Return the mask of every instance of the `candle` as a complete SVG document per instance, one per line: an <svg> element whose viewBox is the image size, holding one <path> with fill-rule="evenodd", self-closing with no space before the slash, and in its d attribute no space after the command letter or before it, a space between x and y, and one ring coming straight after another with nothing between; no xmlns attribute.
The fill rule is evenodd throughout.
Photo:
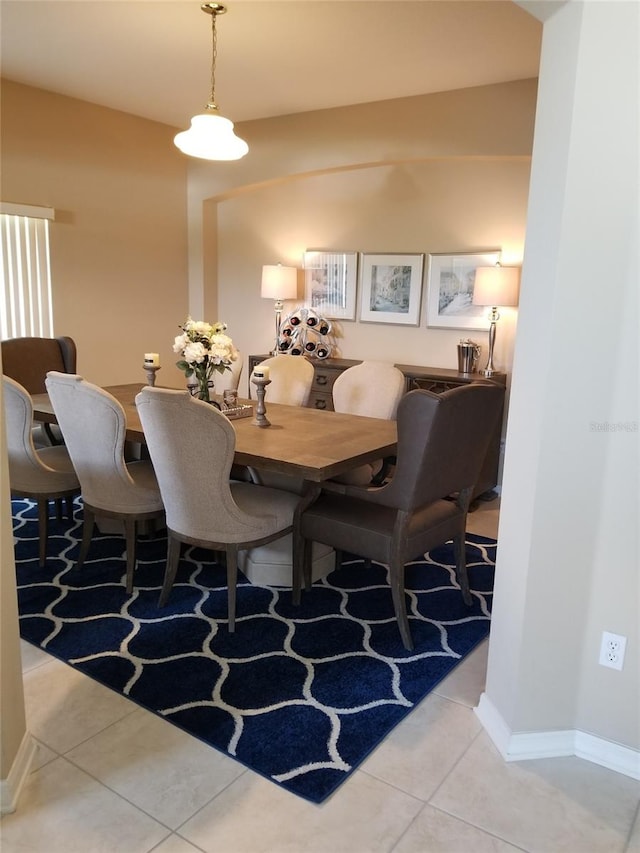
<svg viewBox="0 0 640 853"><path fill-rule="evenodd" d="M260 379L269 380L270 367L266 366L259 365L254 368L253 374L256 379Z"/></svg>
<svg viewBox="0 0 640 853"><path fill-rule="evenodd" d="M145 366L151 366L160 367L160 359L158 353L144 353L144 362Z"/></svg>

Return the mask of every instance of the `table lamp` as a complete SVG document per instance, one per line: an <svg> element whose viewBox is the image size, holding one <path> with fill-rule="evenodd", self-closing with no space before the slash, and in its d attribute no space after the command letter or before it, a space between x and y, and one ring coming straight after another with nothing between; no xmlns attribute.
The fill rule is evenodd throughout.
<svg viewBox="0 0 640 853"><path fill-rule="evenodd" d="M274 300L276 329L275 347L271 354L278 355L278 344L283 306L283 301L289 299L295 299L297 295L297 268L278 265L263 265L262 272L261 297Z"/></svg>
<svg viewBox="0 0 640 853"><path fill-rule="evenodd" d="M491 311L489 315L490 324L489 335L489 352L487 366L481 373L488 378L496 373L493 363L493 356L496 332L496 323L500 316L497 306L516 306L518 302L519 274L519 267L504 267L498 263L493 267L480 267L476 269L473 294L473 305L491 306Z"/></svg>

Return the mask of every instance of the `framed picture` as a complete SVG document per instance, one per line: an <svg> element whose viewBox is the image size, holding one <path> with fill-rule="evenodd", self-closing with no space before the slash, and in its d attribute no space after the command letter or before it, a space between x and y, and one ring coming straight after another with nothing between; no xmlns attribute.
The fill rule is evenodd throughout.
<svg viewBox="0 0 640 853"><path fill-rule="evenodd" d="M482 252L447 254L429 254L427 294L427 327L478 330L486 330L486 308L472 304L476 269L481 266L493 266L500 260L500 250L487 250Z"/></svg>
<svg viewBox="0 0 640 853"><path fill-rule="evenodd" d="M363 254L361 268L361 302L360 317L361 321L368 322L412 325L419 325L424 259L424 254Z"/></svg>
<svg viewBox="0 0 640 853"><path fill-rule="evenodd" d="M305 303L325 317L333 319L355 320L357 279L357 253L353 251L308 250L304 252L305 286Z"/></svg>

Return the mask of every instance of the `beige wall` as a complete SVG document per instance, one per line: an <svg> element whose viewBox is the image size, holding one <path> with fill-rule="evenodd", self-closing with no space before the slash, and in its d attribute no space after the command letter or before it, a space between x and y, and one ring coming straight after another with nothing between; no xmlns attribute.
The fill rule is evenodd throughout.
<svg viewBox="0 0 640 853"><path fill-rule="evenodd" d="M101 385L140 378L143 352L160 351L164 384L183 384L170 345L185 314L224 319L244 355L271 347L273 307L258 296L261 264L282 261L301 266L303 250L315 246L382 252L441 252L503 247L507 261L518 262L522 256L535 93L535 80L247 123L242 130L251 143L251 154L239 163L215 164L189 161L173 148L171 127L7 81L2 82L2 200L50 206L57 211L51 234L56 333L72 335L78 344L78 371ZM382 357L404 362L455 367L457 341L466 331L427 329L424 310L417 328L343 322L338 343L343 357ZM495 363L504 370L510 368L516 312L505 309L499 330ZM473 338L486 346L487 332L473 332Z"/></svg>
<svg viewBox="0 0 640 853"><path fill-rule="evenodd" d="M172 128L132 116L3 80L2 93L1 200L54 207L57 217L51 228L51 242L55 332L72 336L78 345L78 371L100 385L143 379L142 362L144 351L159 351L164 364L172 364L171 344L178 324L187 311L186 159L172 146Z"/></svg>
<svg viewBox="0 0 640 853"><path fill-rule="evenodd" d="M29 770L30 758L17 770L20 760L19 756L27 737L19 634L12 524L5 425L4 419L3 388L0 386L0 479L0 692L0 807L3 812L13 810L23 776Z"/></svg>
<svg viewBox="0 0 640 853"><path fill-rule="evenodd" d="M441 159L356 169L302 177L244 193L218 204L218 312L243 352L264 352L273 346L273 302L260 299L261 264L279 262L301 267L304 249L321 247L379 253L407 252L425 255L425 282L419 327L347 321L335 322L337 355L348 358L390 359L397 362L455 368L457 364L456 345L461 337L470 336L483 345L486 363L488 322L484 322L484 332L426 328L426 274L429 252L464 251L501 247L507 260L521 262L530 165L528 158L468 160ZM495 363L502 369L510 370L516 311L505 310L500 324ZM300 304L304 296L304 276L300 276L299 288ZM285 311L291 310L296 303L286 304Z"/></svg>
<svg viewBox="0 0 640 853"><path fill-rule="evenodd" d="M265 351L272 346L273 305L259 298L262 264L281 262L301 267L305 248L345 249L366 252L425 253L425 283L429 253L503 248L505 262L519 263L522 259L537 82L524 81L246 123L239 131L250 143L250 155L236 164L211 164L193 160L189 170L190 304L194 314L225 320L243 354ZM483 345L486 361L487 331L426 329L425 286L419 327L407 327L354 322L339 323L339 355L354 358L382 358L400 362L456 367L456 342L469 335ZM496 366L510 370L517 311L505 309L498 332ZM217 244L217 263L202 264L203 254L210 257ZM241 386L246 387L246 368Z"/></svg>

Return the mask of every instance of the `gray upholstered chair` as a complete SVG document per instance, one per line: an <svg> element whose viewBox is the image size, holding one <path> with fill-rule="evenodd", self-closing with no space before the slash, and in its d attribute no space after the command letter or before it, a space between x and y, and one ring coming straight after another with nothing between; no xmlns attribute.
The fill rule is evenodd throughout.
<svg viewBox="0 0 640 853"><path fill-rule="evenodd" d="M235 432L229 420L214 407L189 396L187 392L146 387L136 396L136 404L165 505L168 534L168 551L165 577L159 603L166 604L177 572L181 542L226 553L229 632L235 631L236 588L238 551L273 541L291 532L299 498L294 494L245 482L230 482L229 478L235 450Z"/></svg>
<svg viewBox="0 0 640 853"><path fill-rule="evenodd" d="M45 381L47 372L51 370L67 373L75 373L77 352L74 340L66 336L53 338L27 337L2 340L1 347L3 374L10 377L22 385L29 394L41 394L46 392ZM61 435L56 425L38 424L34 428L34 439L38 446L47 446L61 443Z"/></svg>
<svg viewBox="0 0 640 853"><path fill-rule="evenodd" d="M405 391L405 378L402 372L391 363L378 361L365 361L344 371L336 378L332 390L334 411L369 417L392 420L396 418L397 407ZM376 477L388 469L382 459L361 466L336 478L337 482L359 485L368 485Z"/></svg>
<svg viewBox="0 0 640 853"><path fill-rule="evenodd" d="M418 389L405 395L398 406L398 448L395 474L388 484L373 489L328 483L316 502L303 513L296 524L294 554L302 561L294 565L294 601L298 596L302 579L310 586L309 558L311 541L334 546L338 553L345 551L388 565L394 608L403 642L407 649L413 648L405 601L404 571L406 562L449 540L453 540L456 559L456 575L465 603L471 603L465 556L465 532L468 507L492 431L502 410L504 388L490 383L472 383L438 395Z"/></svg>
<svg viewBox="0 0 640 853"><path fill-rule="evenodd" d="M96 518L115 519L123 524L126 542L126 589L132 593L136 558L136 543L139 523L164 518L164 507L152 465L148 460L126 462L124 454L126 426L126 416L122 405L108 392L84 380L81 376L52 372L47 375L46 386L59 425L80 483L84 507L83 535L77 563L78 569L83 565L89 550Z"/></svg>
<svg viewBox="0 0 640 853"><path fill-rule="evenodd" d="M304 356L295 356L281 355L265 359L260 366L269 368L271 382L266 387L266 405L273 403L291 405L306 406L310 396L315 373L313 365Z"/></svg>
<svg viewBox="0 0 640 853"><path fill-rule="evenodd" d="M36 449L33 440L33 408L30 395L22 385L8 376L3 376L3 390L8 454L10 487L12 497L26 497L36 501L38 507L39 563L41 567L45 566L47 549L49 510L49 502L54 499L60 517L62 500L66 501L68 516L72 518L72 497L80 493L80 486L66 448L62 446L53 446Z"/></svg>

